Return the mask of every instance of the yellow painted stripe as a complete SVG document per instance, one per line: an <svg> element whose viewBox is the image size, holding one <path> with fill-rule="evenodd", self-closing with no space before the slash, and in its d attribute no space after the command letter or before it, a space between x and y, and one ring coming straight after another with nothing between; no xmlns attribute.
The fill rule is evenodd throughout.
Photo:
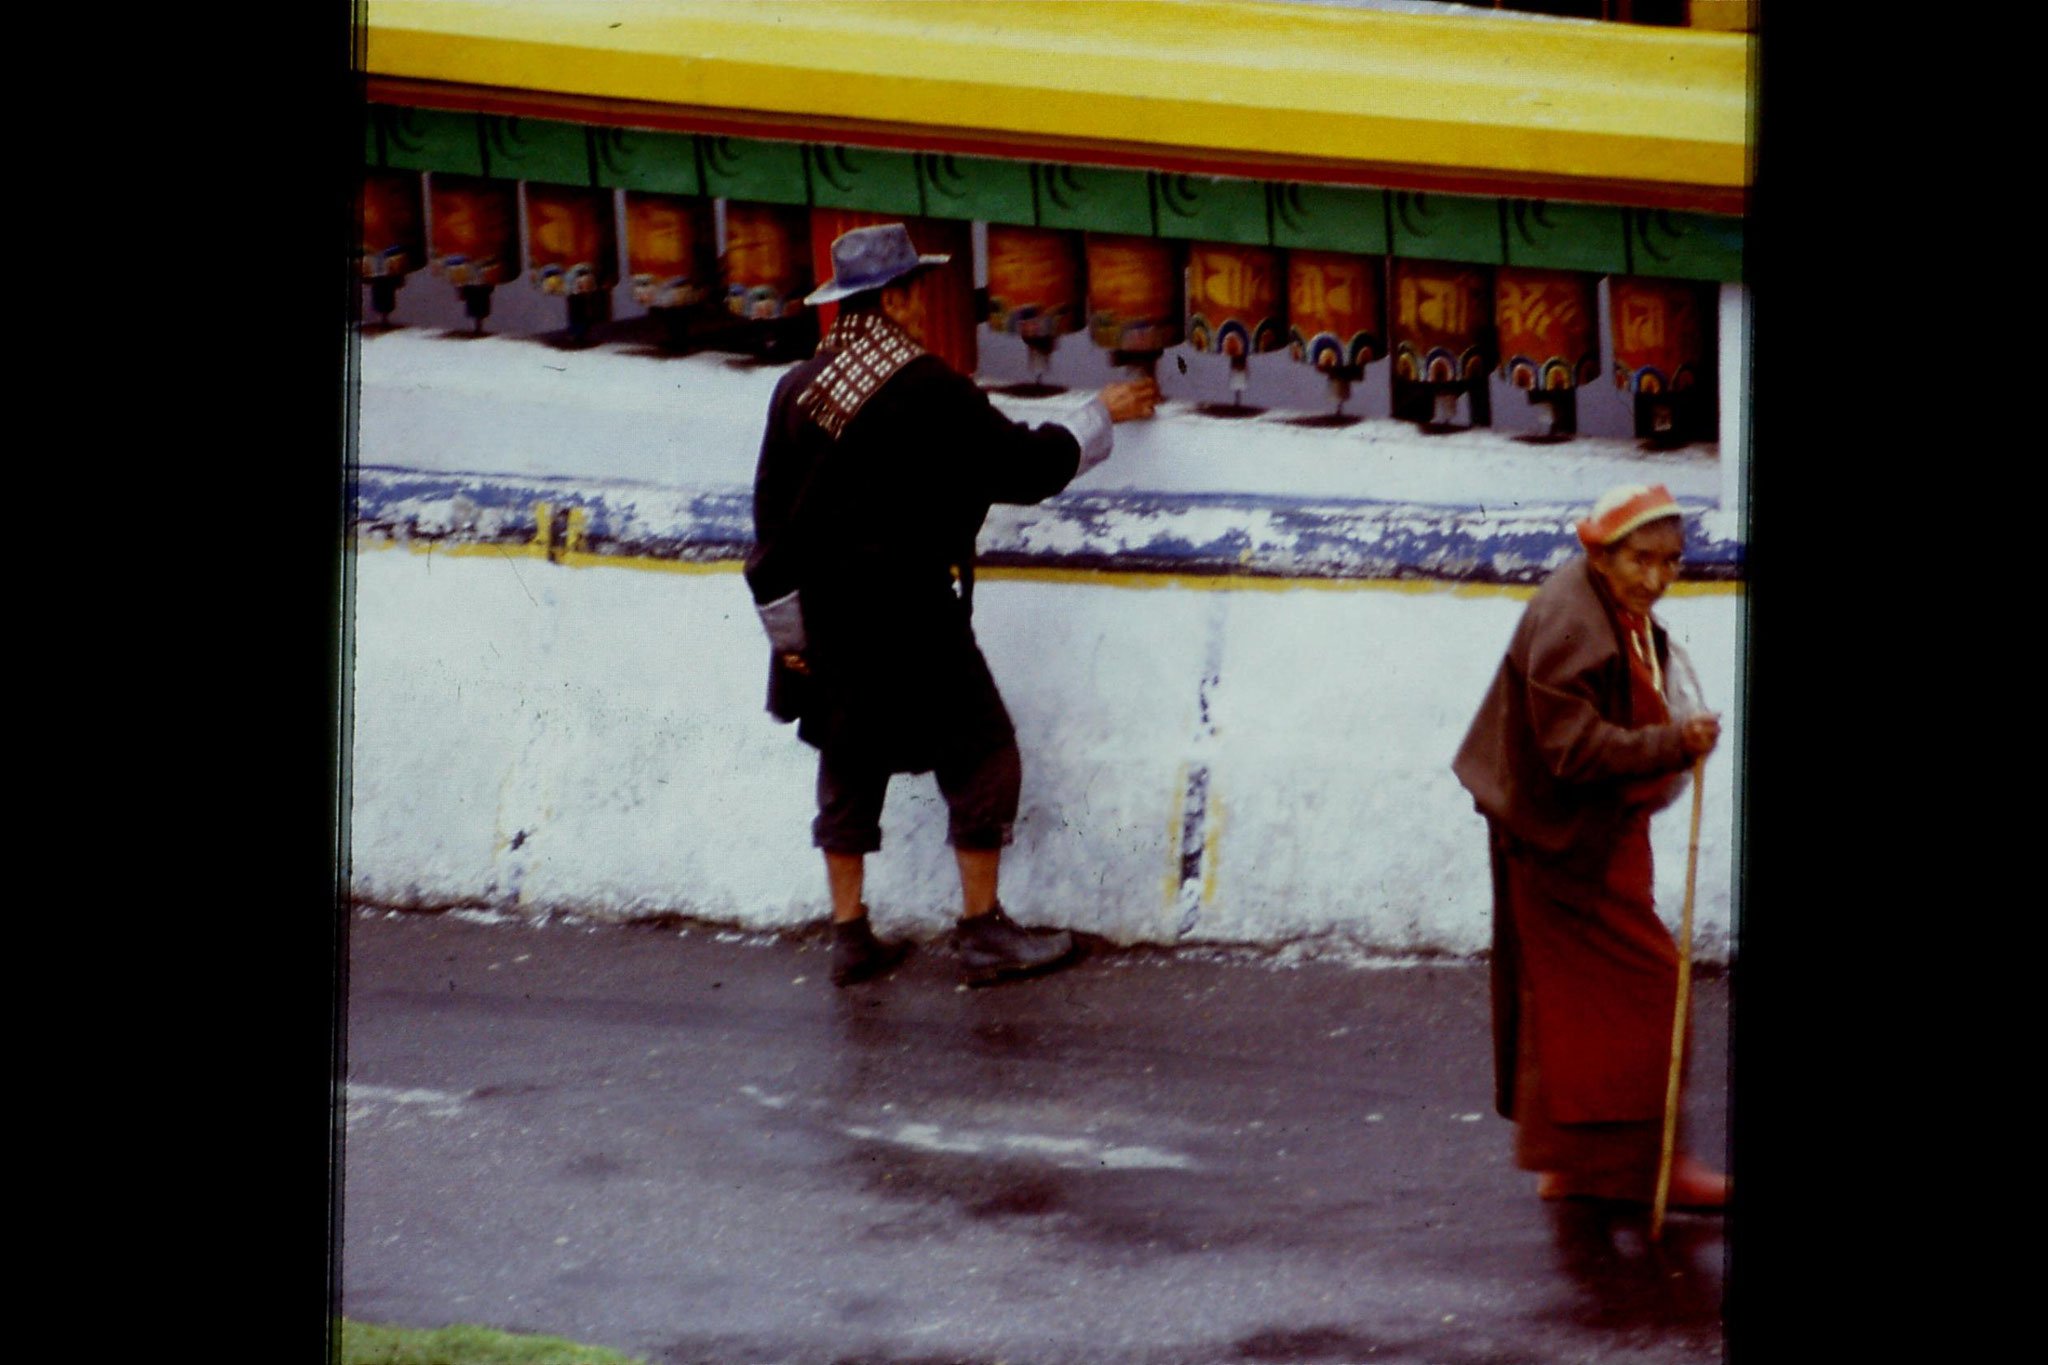
<svg viewBox="0 0 2048 1365"><path fill-rule="evenodd" d="M805 119L854 119L998 136L1095 139L1162 148L1494 174L1679 184L1726 190L1748 185L1749 35L1660 27L1511 18L1423 16L1319 6L1191 0L929 3L912 0L623 0L608 5L549 0L374 0L367 5L366 70L374 76Z"/></svg>
<svg viewBox="0 0 2048 1365"><path fill-rule="evenodd" d="M1537 590L1534 585L1452 582L1434 580L1178 573L1024 566L978 567L976 581L1015 581L1074 584L1143 590L1174 588L1195 591L1367 591L1526 599ZM566 551L554 561L567 568L617 568L691 575L740 573L742 566L737 560L694 562L643 556ZM406 549L415 554L548 560L546 549L538 540L515 546L471 543L452 544L364 535L356 540L358 550ZM1739 581L1680 581L1667 591L1673 597L1741 595L1745 586Z"/></svg>

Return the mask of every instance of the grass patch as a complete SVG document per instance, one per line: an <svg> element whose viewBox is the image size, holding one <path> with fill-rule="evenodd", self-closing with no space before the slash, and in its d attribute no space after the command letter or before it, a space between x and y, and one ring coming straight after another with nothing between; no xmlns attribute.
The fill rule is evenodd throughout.
<svg viewBox="0 0 2048 1365"><path fill-rule="evenodd" d="M644 1361L604 1347L584 1345L556 1337L513 1334L476 1326L457 1325L436 1329L410 1329L380 1326L342 1319L339 1365L647 1365Z"/></svg>

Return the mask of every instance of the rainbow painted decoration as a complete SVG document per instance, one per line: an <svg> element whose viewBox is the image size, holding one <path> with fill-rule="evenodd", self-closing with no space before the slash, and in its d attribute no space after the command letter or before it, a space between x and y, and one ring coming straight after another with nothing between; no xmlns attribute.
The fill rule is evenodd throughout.
<svg viewBox="0 0 2048 1365"><path fill-rule="evenodd" d="M518 274L517 191L512 182L436 173L430 183L432 270L457 287L493 286L507 282Z"/></svg>
<svg viewBox="0 0 2048 1365"><path fill-rule="evenodd" d="M531 183L526 186L526 216L529 262L534 281L548 294L567 296L602 293L618 283L618 256L610 190Z"/></svg>
<svg viewBox="0 0 2048 1365"><path fill-rule="evenodd" d="M1289 348L1294 359L1331 373L1353 373L1385 355L1383 261L1379 258L1332 252L1293 250L1287 256Z"/></svg>
<svg viewBox="0 0 2048 1365"><path fill-rule="evenodd" d="M1189 248L1187 340L1196 352L1219 352L1236 359L1281 348L1288 341L1279 255L1270 249L1242 245L1198 243Z"/></svg>
<svg viewBox="0 0 2048 1365"><path fill-rule="evenodd" d="M1082 265L1080 243L1075 233L992 224L987 229L989 326L996 332L1013 334L1029 340L1047 340L1081 329L1085 302L1081 282Z"/></svg>
<svg viewBox="0 0 2048 1365"><path fill-rule="evenodd" d="M1462 383L1477 378L1486 370L1481 336L1489 320L1491 293L1488 271L1483 267L1454 263L1396 258L1392 266L1394 373L1400 380L1438 384Z"/></svg>
<svg viewBox="0 0 2048 1365"><path fill-rule="evenodd" d="M1710 351L1708 292L1715 287L1690 281L1618 276L1609 281L1616 386L1636 395L1686 391L1705 379Z"/></svg>
<svg viewBox="0 0 2048 1365"><path fill-rule="evenodd" d="M1157 352L1179 343L1183 338L1181 295L1182 271L1176 246L1170 242L1152 237L1090 233L1084 241L1088 286L1088 328L1094 343L1108 350L1130 352Z"/></svg>
<svg viewBox="0 0 2048 1365"><path fill-rule="evenodd" d="M1495 274L1494 306L1500 358L1499 371L1515 388L1540 392L1567 391L1596 380L1600 369L1597 318L1597 282L1593 276L1571 271L1502 267Z"/></svg>
<svg viewBox="0 0 2048 1365"><path fill-rule="evenodd" d="M627 250L634 300L642 306L657 309L700 305L715 293L716 272L713 208L710 200L674 195L629 191L625 195Z"/></svg>
<svg viewBox="0 0 2048 1365"><path fill-rule="evenodd" d="M727 308L734 316L750 320L767 320L800 314L804 298L813 288L809 224L804 209L729 200L726 211L726 250L722 263Z"/></svg>

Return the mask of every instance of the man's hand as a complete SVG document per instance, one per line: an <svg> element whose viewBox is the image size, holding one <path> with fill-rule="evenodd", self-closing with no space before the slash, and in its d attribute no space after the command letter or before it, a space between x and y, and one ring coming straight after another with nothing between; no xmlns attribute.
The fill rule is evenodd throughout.
<svg viewBox="0 0 2048 1365"><path fill-rule="evenodd" d="M1709 754L1717 745L1720 729L1719 716L1715 713L1700 713L1689 718L1681 724L1681 741L1688 755L1695 758Z"/></svg>
<svg viewBox="0 0 2048 1365"><path fill-rule="evenodd" d="M1102 388L1100 395L1114 423L1152 417L1160 396L1156 380L1148 377L1138 380L1113 383Z"/></svg>
<svg viewBox="0 0 2048 1365"><path fill-rule="evenodd" d="M796 652L785 652L780 656L784 666L799 674L808 675L811 671L803 655Z"/></svg>

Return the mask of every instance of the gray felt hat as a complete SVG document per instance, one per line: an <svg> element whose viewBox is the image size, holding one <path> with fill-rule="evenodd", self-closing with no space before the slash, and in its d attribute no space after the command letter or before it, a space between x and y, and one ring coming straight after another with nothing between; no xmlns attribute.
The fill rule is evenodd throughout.
<svg viewBox="0 0 2048 1365"><path fill-rule="evenodd" d="M854 229L836 238L831 247L834 277L803 300L808 305L817 305L878 288L924 266L949 262L950 254L918 254L905 227L901 222Z"/></svg>

